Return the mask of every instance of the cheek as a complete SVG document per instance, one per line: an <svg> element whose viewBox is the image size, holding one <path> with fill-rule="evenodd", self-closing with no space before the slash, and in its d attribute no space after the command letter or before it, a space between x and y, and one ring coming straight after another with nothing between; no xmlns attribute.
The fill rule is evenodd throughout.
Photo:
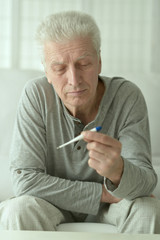
<svg viewBox="0 0 160 240"><path fill-rule="evenodd" d="M60 98L63 98L63 96L65 92L64 89L65 91L65 83L64 85L63 80L58 78L57 80L57 78L52 76L53 77L49 76L48 75L48 79L47 77L49 83L51 84L56 92Z"/></svg>
<svg viewBox="0 0 160 240"><path fill-rule="evenodd" d="M58 94L58 95L62 93L63 86L57 81L52 81L52 83L53 87Z"/></svg>
<svg viewBox="0 0 160 240"><path fill-rule="evenodd" d="M98 68L93 68L95 69L90 70L87 75L89 76L85 79L88 79L91 86L93 86L97 85L98 81L98 77L99 71L98 73Z"/></svg>
<svg viewBox="0 0 160 240"><path fill-rule="evenodd" d="M101 64L99 64L98 73L99 75L101 72Z"/></svg>
<svg viewBox="0 0 160 240"><path fill-rule="evenodd" d="M60 83L59 79L57 79L57 77L53 74L49 72L46 72L46 76L48 81L48 83L52 84L55 89L58 88L59 83Z"/></svg>

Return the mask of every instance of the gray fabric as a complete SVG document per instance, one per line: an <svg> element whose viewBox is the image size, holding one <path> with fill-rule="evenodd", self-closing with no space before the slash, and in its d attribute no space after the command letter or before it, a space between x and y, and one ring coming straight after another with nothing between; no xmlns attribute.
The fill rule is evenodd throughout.
<svg viewBox="0 0 160 240"><path fill-rule="evenodd" d="M0 204L0 230L26 230L35 231L33 230L42 231L55 231L57 226L61 223L66 222L73 221L71 217L69 215L65 214L54 206L52 204L48 203L42 199L30 196L21 196L21 197L10 199L5 201Z"/></svg>
<svg viewBox="0 0 160 240"><path fill-rule="evenodd" d="M79 120L72 117L56 94L52 86L48 83L46 78L42 77L28 82L25 87L19 104L14 131L10 157L11 159L11 173L14 191L17 197L24 194L32 195L43 199L62 209L78 213L91 214L96 215L99 209L102 190L103 177L99 176L96 172L88 166L88 153L86 149L86 143L82 140L74 144L69 145L64 148L57 150L56 147L70 140L83 130L87 130L97 126L102 126L102 133L107 134L121 141L123 146L122 151L122 156L124 160L124 170L122 178L117 189L107 180L106 186L114 196L124 198L130 200L140 196L146 196L152 192L156 184L157 178L151 164L151 151L147 111L145 102L140 90L132 83L120 78L112 78L100 77L104 82L106 90L100 105L98 113L94 121L85 126ZM78 150L79 145L82 149Z"/></svg>
<svg viewBox="0 0 160 240"><path fill-rule="evenodd" d="M30 230L53 231L58 230L57 226L62 223L68 223L77 221L79 222L84 221L83 216L76 218L68 211L60 210L51 204L44 200L39 198L26 195L8 200L0 204L0 230ZM106 204L100 209L95 221L100 223L111 224L111 226L115 226L117 230L116 232L125 233L149 233L160 234L160 213L159 200L154 198L148 197L143 197L130 201L126 200L122 200L118 203L109 205L110 204ZM108 225L106 225L106 233L108 230ZM74 227L69 230L74 231ZM76 230L79 231L80 227ZM84 231L86 229L84 225Z"/></svg>
<svg viewBox="0 0 160 240"><path fill-rule="evenodd" d="M99 212L97 221L103 223L110 224L116 226L118 232L121 233L141 233L160 234L160 203L159 199L157 199L150 197L143 197L130 201L125 199L120 201L119 203L113 204L107 207L106 204Z"/></svg>

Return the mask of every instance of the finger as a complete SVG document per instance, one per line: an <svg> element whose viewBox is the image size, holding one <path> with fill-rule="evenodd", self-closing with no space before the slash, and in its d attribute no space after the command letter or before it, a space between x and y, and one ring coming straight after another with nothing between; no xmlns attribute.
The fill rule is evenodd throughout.
<svg viewBox="0 0 160 240"><path fill-rule="evenodd" d="M102 161L103 161L107 158L106 157L103 153L95 151L96 150L90 150L89 152L89 156L90 158L95 160L99 162Z"/></svg>
<svg viewBox="0 0 160 240"><path fill-rule="evenodd" d="M88 163L89 167L90 167L95 170L97 171L97 173L101 175L101 173L100 162L95 159L91 158L89 158Z"/></svg>
<svg viewBox="0 0 160 240"><path fill-rule="evenodd" d="M92 150L103 154L107 154L108 156L108 152L110 152L112 147L110 146L105 145L101 143L95 142L90 142L87 144L87 148L90 152Z"/></svg>
<svg viewBox="0 0 160 240"><path fill-rule="evenodd" d="M105 156L111 156L115 154L113 153L118 153L118 155L121 151L121 147L120 146L116 146L116 147L106 145L96 142L89 142L86 147L88 147L86 148L90 151L94 151L100 153L101 153Z"/></svg>
<svg viewBox="0 0 160 240"><path fill-rule="evenodd" d="M98 161L99 162L103 162L103 164L106 164L106 160L109 164L111 162L115 155L114 152L111 148L105 148L105 151L102 150L104 149L100 150L102 149L95 150L94 148L90 150L89 151L89 157Z"/></svg>
<svg viewBox="0 0 160 240"><path fill-rule="evenodd" d="M89 131L86 131L82 132L82 134L84 138L85 141L88 142L92 142L90 141L97 142L110 146L113 146L111 147L118 145L116 144L120 144L121 143L117 140L111 137L101 133Z"/></svg>
<svg viewBox="0 0 160 240"><path fill-rule="evenodd" d="M90 167L95 170L96 170L97 173L102 176L106 176L106 175L110 174L110 170L109 166L104 166L108 164L104 164L103 161L98 161L97 159L93 158L89 158L88 163L89 167Z"/></svg>
<svg viewBox="0 0 160 240"><path fill-rule="evenodd" d="M113 160L112 159L112 153L107 155L107 154L105 155L98 152L92 150L92 151L89 152L89 159L88 163L90 167L94 168L100 175L102 175L106 173L111 170L114 166L115 164Z"/></svg>

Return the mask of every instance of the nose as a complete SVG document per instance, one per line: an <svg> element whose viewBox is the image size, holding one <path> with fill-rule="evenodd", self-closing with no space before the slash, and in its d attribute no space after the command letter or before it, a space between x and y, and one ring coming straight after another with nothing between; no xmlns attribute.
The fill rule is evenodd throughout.
<svg viewBox="0 0 160 240"><path fill-rule="evenodd" d="M81 80L81 78L79 74L78 69L77 69L73 66L69 68L68 71L68 77L67 75L68 79L68 83L71 85L76 86L80 84Z"/></svg>

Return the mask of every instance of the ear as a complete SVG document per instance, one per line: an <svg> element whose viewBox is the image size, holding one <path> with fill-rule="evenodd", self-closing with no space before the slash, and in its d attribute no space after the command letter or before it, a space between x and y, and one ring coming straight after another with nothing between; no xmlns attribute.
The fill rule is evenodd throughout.
<svg viewBox="0 0 160 240"><path fill-rule="evenodd" d="M46 69L43 70L45 70L45 74L48 82L49 84L53 84L52 83L48 75L48 73Z"/></svg>
<svg viewBox="0 0 160 240"><path fill-rule="evenodd" d="M47 78L48 83L51 84L52 84L52 83L48 75L47 71L45 71L45 74Z"/></svg>
<svg viewBox="0 0 160 240"><path fill-rule="evenodd" d="M47 78L49 84L52 84L52 82Z"/></svg>
<svg viewBox="0 0 160 240"><path fill-rule="evenodd" d="M98 70L98 74L102 73L101 72L102 66L101 56L99 52L99 57Z"/></svg>
<svg viewBox="0 0 160 240"><path fill-rule="evenodd" d="M48 83L51 84L51 81L49 80L48 73L46 69L46 65L43 60L41 60L42 66L43 64L45 74L47 78Z"/></svg>

